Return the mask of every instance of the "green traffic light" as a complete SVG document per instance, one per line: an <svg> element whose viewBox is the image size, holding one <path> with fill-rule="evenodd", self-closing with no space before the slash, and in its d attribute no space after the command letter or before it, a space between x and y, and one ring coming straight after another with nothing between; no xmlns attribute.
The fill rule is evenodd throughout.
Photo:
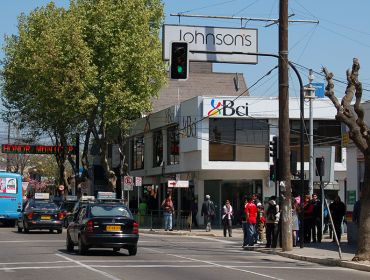
<svg viewBox="0 0 370 280"><path fill-rule="evenodd" d="M183 71L183 67L182 66L178 66L177 69L178 73L182 73Z"/></svg>

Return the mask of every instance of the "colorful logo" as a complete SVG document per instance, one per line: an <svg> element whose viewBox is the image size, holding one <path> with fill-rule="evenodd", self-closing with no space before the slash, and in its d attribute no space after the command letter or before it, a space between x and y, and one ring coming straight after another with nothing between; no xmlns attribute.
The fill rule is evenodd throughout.
<svg viewBox="0 0 370 280"><path fill-rule="evenodd" d="M144 128L144 132L145 132L149 130L150 130L150 123L149 118L150 120L150 115L149 115L145 117L146 119L146 123Z"/></svg>
<svg viewBox="0 0 370 280"><path fill-rule="evenodd" d="M211 116L221 114L221 108L220 110L221 102L218 102L217 106L215 106L215 101L213 98L211 101L211 106L214 108L208 112L208 116L213 115Z"/></svg>

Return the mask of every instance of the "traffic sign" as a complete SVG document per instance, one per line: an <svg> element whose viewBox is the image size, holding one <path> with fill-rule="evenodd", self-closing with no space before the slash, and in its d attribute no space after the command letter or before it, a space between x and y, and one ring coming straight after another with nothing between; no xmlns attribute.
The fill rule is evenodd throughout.
<svg viewBox="0 0 370 280"><path fill-rule="evenodd" d="M189 188L189 181L179 181L169 180L168 183L168 188Z"/></svg>
<svg viewBox="0 0 370 280"><path fill-rule="evenodd" d="M61 191L64 191L65 188L64 185L59 185L58 189Z"/></svg>
<svg viewBox="0 0 370 280"><path fill-rule="evenodd" d="M88 187L88 183L86 182L82 182L81 185L82 190L83 189L87 189Z"/></svg>
<svg viewBox="0 0 370 280"><path fill-rule="evenodd" d="M131 191L133 190L133 177L131 176L124 176L124 190Z"/></svg>
<svg viewBox="0 0 370 280"><path fill-rule="evenodd" d="M136 180L135 185L138 186L142 186L142 177L136 177L135 180Z"/></svg>

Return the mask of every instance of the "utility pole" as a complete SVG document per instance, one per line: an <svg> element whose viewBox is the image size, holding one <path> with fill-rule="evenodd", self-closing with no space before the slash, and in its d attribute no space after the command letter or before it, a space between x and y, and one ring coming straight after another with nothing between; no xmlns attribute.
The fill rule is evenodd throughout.
<svg viewBox="0 0 370 280"><path fill-rule="evenodd" d="M309 194L312 198L313 190L313 172L314 168L313 149L313 105L312 103L315 96L314 92L315 92L313 87L312 85L314 78L313 72L310 68L308 77L309 79Z"/></svg>
<svg viewBox="0 0 370 280"><path fill-rule="evenodd" d="M281 221L280 222L282 238L282 251L289 251L293 250L292 229L291 192L290 165L290 137L289 114L289 78L288 74L289 69L288 50L288 0L280 0L279 5L279 141L280 177L280 204L282 212L280 217Z"/></svg>

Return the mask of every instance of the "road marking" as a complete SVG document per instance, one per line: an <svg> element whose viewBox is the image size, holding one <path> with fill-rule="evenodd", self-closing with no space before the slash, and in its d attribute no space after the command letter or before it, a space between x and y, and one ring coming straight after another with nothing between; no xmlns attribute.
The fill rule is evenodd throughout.
<svg viewBox="0 0 370 280"><path fill-rule="evenodd" d="M93 271L98 273L104 276L114 280L121 280L121 279L107 273L99 270L97 269L92 268L92 267L75 260L72 259L68 257L64 256L60 254L54 254L56 255L72 262Z"/></svg>
<svg viewBox="0 0 370 280"><path fill-rule="evenodd" d="M53 266L37 267L20 267L4 268L0 268L0 270L14 270L31 269L48 269L65 268L79 268L82 266L78 266L74 265L75 266Z"/></svg>
<svg viewBox="0 0 370 280"><path fill-rule="evenodd" d="M166 254L168 255L176 257L185 259L192 260L209 264L214 264L212 265L224 268L228 268L234 270L245 272L246 272L260 276L272 279L281 280L283 280L282 279L274 277L268 275L262 274L247 270L235 268L230 266L226 266L212 262L200 260L184 257L172 254Z"/></svg>

